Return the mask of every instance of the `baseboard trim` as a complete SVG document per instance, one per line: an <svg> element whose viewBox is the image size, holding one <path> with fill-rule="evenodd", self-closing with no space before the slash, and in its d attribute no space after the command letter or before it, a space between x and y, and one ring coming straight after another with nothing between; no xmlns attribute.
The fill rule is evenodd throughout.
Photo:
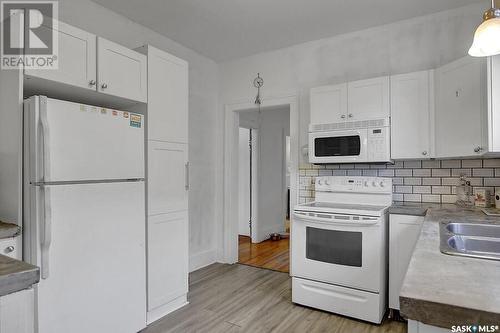
<svg viewBox="0 0 500 333"><path fill-rule="evenodd" d="M187 295L183 295L166 304L158 307L152 310L147 312L147 316L146 320L147 326L158 320L162 318L172 312L190 303L187 300Z"/></svg>
<svg viewBox="0 0 500 333"><path fill-rule="evenodd" d="M211 250L205 251L191 255L189 259L189 272L191 272L199 269L214 263L217 262L217 254L215 249Z"/></svg>

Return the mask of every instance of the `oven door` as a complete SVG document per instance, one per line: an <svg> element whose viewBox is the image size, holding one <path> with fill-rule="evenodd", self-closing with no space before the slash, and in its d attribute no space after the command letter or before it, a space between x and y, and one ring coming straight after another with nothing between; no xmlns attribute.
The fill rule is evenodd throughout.
<svg viewBox="0 0 500 333"><path fill-rule="evenodd" d="M310 163L339 163L362 162L367 162L367 129L356 129L358 130L318 132L313 132L309 133L309 159Z"/></svg>
<svg viewBox="0 0 500 333"><path fill-rule="evenodd" d="M386 255L385 216L378 217L294 211L292 226L292 241L291 246L292 276L307 279L373 292L380 292L383 275L385 271Z"/></svg>

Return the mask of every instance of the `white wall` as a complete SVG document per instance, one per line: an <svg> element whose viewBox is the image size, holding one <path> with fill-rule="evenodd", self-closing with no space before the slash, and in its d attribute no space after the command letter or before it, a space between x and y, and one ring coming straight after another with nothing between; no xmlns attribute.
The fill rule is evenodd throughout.
<svg viewBox="0 0 500 333"><path fill-rule="evenodd" d="M250 236L250 228L249 224L250 216L250 156L249 143L250 131L249 129L240 127L239 130L239 174L238 172L239 182L238 187L239 191L238 195L239 205L238 209L239 213L239 235Z"/></svg>
<svg viewBox="0 0 500 333"><path fill-rule="evenodd" d="M262 91L264 104L267 96L277 96L285 94L298 94L300 99L300 147L307 144L307 131L309 120L309 91L311 87L379 76L433 68L466 55L472 41L473 33L480 22L483 11L489 7L488 1L484 1L461 8L338 36L331 38L305 43L220 64L220 73L221 105L242 100L251 100L256 92L251 82L259 71L264 80Z"/></svg>
<svg viewBox="0 0 500 333"><path fill-rule="evenodd" d="M290 109L288 107L284 108L263 109L261 115L256 111L250 111L240 112L240 124L245 124L259 129L258 150L258 168L257 172L258 182L257 198L258 202L257 218L252 221L252 243L260 242L268 238L270 234L276 232L281 233L285 231L286 196L286 137L290 131Z"/></svg>
<svg viewBox="0 0 500 333"><path fill-rule="evenodd" d="M190 184L189 200L190 240L190 270L215 261L216 238L215 229L217 199L216 192L216 139L218 84L218 68L215 62L167 38L89 0L59 0L59 7L60 20L134 49L145 44L149 44L166 51L189 62L189 136Z"/></svg>

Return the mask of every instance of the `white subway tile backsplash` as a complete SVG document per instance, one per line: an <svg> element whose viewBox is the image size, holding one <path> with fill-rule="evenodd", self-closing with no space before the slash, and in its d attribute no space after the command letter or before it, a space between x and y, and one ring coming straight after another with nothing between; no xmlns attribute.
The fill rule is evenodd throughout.
<svg viewBox="0 0 500 333"><path fill-rule="evenodd" d="M413 193L427 194L431 193L431 186L413 186Z"/></svg>
<svg viewBox="0 0 500 333"><path fill-rule="evenodd" d="M404 161L404 168L421 168L422 166L422 162L418 160L411 160L409 161Z"/></svg>
<svg viewBox="0 0 500 333"><path fill-rule="evenodd" d="M395 173L394 170L390 169L385 169L381 170L378 170L378 176L381 177L394 177Z"/></svg>
<svg viewBox="0 0 500 333"><path fill-rule="evenodd" d="M424 160L426 161L422 161L422 168L440 168L441 166L440 162L442 161L436 160Z"/></svg>
<svg viewBox="0 0 500 333"><path fill-rule="evenodd" d="M483 167L487 168L491 167L496 168L500 168L500 159L487 159L483 161Z"/></svg>
<svg viewBox="0 0 500 333"><path fill-rule="evenodd" d="M432 186L432 194L451 194L451 187L449 186Z"/></svg>
<svg viewBox="0 0 500 333"><path fill-rule="evenodd" d="M442 195L441 198L441 202L444 203L455 203L456 201L456 195Z"/></svg>
<svg viewBox="0 0 500 333"><path fill-rule="evenodd" d="M345 164L313 165L307 164L301 165L299 172L299 202L304 203L314 200L314 183L315 177L332 175L337 176L344 176L349 175L353 176L388 177L392 178L393 184L393 200L398 201L455 203L456 199L456 186L459 182L460 175L464 174L474 189L478 187L490 187L492 191L496 190L500 191L500 159L476 160L449 160L397 161L393 164Z"/></svg>
<svg viewBox="0 0 500 333"><path fill-rule="evenodd" d="M485 178L484 181L484 186L500 186L500 178Z"/></svg>
<svg viewBox="0 0 500 333"><path fill-rule="evenodd" d="M403 201L414 202L421 202L422 200L421 194L404 194L404 198Z"/></svg>
<svg viewBox="0 0 500 333"><path fill-rule="evenodd" d="M462 160L462 168L481 168L482 166L482 160Z"/></svg>
<svg viewBox="0 0 500 333"><path fill-rule="evenodd" d="M430 177L431 175L431 169L414 169L413 172L413 176L416 177Z"/></svg>
<svg viewBox="0 0 500 333"><path fill-rule="evenodd" d="M404 184L407 185L421 185L422 181L421 178L404 178Z"/></svg>
<svg viewBox="0 0 500 333"><path fill-rule="evenodd" d="M460 177L462 175L468 176L468 177L472 176L472 170L470 169L466 169L462 168L460 169L452 169L452 176Z"/></svg>
<svg viewBox="0 0 500 333"><path fill-rule="evenodd" d="M412 193L412 186L401 186L397 185L399 186L394 186L394 191L397 193Z"/></svg>
<svg viewBox="0 0 500 333"><path fill-rule="evenodd" d="M444 168L461 168L461 161L459 160L442 160L441 163L441 167Z"/></svg>
<svg viewBox="0 0 500 333"><path fill-rule="evenodd" d="M441 178L423 178L422 181L422 185L441 185Z"/></svg>
<svg viewBox="0 0 500 333"><path fill-rule="evenodd" d="M432 177L449 177L451 174L451 170L449 169L432 169Z"/></svg>
<svg viewBox="0 0 500 333"><path fill-rule="evenodd" d="M440 203L441 201L441 197L440 195L430 194L423 194L422 197L422 202Z"/></svg>
<svg viewBox="0 0 500 333"><path fill-rule="evenodd" d="M396 169L395 171L395 175L399 177L411 177L412 175L412 170L410 169Z"/></svg>
<svg viewBox="0 0 500 333"><path fill-rule="evenodd" d="M473 169L473 171L472 175L475 177L493 177L494 173L494 169L481 168L479 169Z"/></svg>

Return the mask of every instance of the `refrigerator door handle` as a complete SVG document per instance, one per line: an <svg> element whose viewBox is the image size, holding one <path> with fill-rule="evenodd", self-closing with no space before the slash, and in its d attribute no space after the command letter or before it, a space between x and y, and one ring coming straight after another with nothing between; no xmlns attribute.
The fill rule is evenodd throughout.
<svg viewBox="0 0 500 333"><path fill-rule="evenodd" d="M185 190L189 190L189 162L186 162L185 165Z"/></svg>
<svg viewBox="0 0 500 333"><path fill-rule="evenodd" d="M42 214L39 227L40 227L40 244L41 266L41 275L42 279L47 279L49 276L49 252L51 241L51 216L50 193L50 187L40 186L42 196L43 208Z"/></svg>

